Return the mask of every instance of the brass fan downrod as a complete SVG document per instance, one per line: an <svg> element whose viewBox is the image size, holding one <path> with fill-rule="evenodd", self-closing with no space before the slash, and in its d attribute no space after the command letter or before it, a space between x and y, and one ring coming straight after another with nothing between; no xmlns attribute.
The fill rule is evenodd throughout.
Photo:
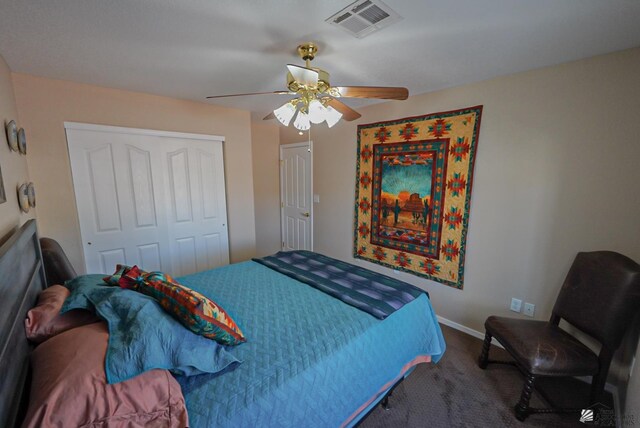
<svg viewBox="0 0 640 428"><path fill-rule="evenodd" d="M307 42L298 46L297 49L298 54L306 63L306 67L308 68L310 67L310 63L315 57L316 52L317 54L318 49L317 45L312 42Z"/></svg>

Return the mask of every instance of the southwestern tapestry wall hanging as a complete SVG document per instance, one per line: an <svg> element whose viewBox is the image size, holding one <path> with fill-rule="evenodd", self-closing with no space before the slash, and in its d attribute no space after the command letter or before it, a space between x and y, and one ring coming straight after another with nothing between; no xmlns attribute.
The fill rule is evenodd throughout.
<svg viewBox="0 0 640 428"><path fill-rule="evenodd" d="M354 243L354 257L392 268L405 271L458 288L463 288L465 250L475 155L478 142L482 105L459 110L358 126L357 170Z"/></svg>

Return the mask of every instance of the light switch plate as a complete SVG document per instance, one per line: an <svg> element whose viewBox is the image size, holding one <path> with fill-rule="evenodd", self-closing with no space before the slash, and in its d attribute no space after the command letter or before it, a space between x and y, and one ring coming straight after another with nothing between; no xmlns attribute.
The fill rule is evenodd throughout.
<svg viewBox="0 0 640 428"><path fill-rule="evenodd" d="M522 300L514 298L513 299L512 297L511 302L510 310L519 313L521 310Z"/></svg>
<svg viewBox="0 0 640 428"><path fill-rule="evenodd" d="M313 197L313 202L315 203L319 203L320 201L320 199L319 194L314 194Z"/></svg>

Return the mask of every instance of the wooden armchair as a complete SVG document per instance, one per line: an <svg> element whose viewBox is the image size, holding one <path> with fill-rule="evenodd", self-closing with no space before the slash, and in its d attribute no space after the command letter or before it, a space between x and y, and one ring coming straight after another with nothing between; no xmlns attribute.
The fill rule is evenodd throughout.
<svg viewBox="0 0 640 428"><path fill-rule="evenodd" d="M530 408L529 403L536 379L543 376L565 377L578 376L592 376L590 405L600 402L613 354L619 346L627 328L640 308L640 265L620 254L608 251L578 253L562 286L549 321L524 320L503 317L491 316L485 322L486 334L478 366L483 369L490 363L499 362L488 359L492 336L496 338L512 356L517 367L525 374L526 380L519 402L515 406L516 418L522 422L530 413L545 413L571 411L576 409L560 409L556 408L538 409ZM561 318L602 344L599 354L595 353L577 339L558 326Z"/></svg>

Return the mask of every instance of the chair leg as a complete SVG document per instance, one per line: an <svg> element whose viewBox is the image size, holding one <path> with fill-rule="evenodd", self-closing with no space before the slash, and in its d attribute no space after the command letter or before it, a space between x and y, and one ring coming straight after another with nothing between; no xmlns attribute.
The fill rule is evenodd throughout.
<svg viewBox="0 0 640 428"><path fill-rule="evenodd" d="M600 362L600 367L599 371L597 375L593 377L592 382L590 398L590 404L592 405L596 403L601 401L603 395L607 377L613 355L613 353L608 350L603 348L601 351L599 358Z"/></svg>
<svg viewBox="0 0 640 428"><path fill-rule="evenodd" d="M520 421L524 421L529 414L529 403L534 387L535 379L535 375L528 374L523 388L519 402L516 404L515 409L516 418Z"/></svg>
<svg viewBox="0 0 640 428"><path fill-rule="evenodd" d="M478 366L482 369L486 369L488 362L489 348L490 350L492 335L488 332L486 332L480 357L479 356L478 362Z"/></svg>
<svg viewBox="0 0 640 428"><path fill-rule="evenodd" d="M606 371L601 371L597 375L593 377L591 388L590 397L590 404L592 405L601 401L603 396L608 370Z"/></svg>
<svg viewBox="0 0 640 428"><path fill-rule="evenodd" d="M590 397L590 406L601 401L603 395L606 379L606 377L599 374L594 377L592 383Z"/></svg>

